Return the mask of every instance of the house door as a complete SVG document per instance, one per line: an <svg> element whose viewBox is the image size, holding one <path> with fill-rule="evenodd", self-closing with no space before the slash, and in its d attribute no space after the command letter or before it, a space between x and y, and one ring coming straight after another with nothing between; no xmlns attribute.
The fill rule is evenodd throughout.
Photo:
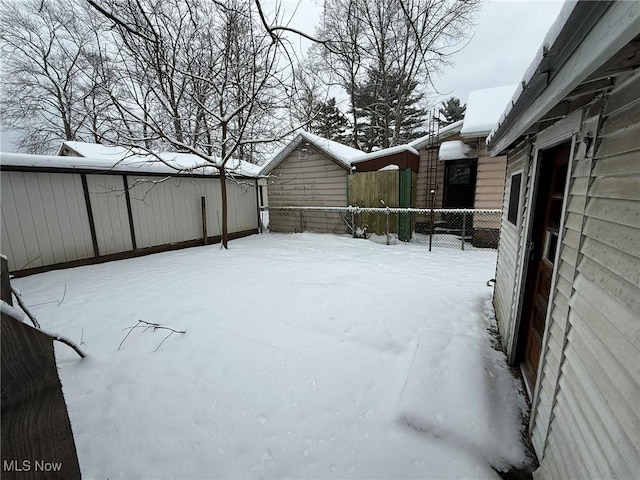
<svg viewBox="0 0 640 480"><path fill-rule="evenodd" d="M475 197L476 176L477 168L477 159L465 159L461 160L446 161L444 200L444 208L473 208Z"/></svg>
<svg viewBox="0 0 640 480"><path fill-rule="evenodd" d="M529 258L523 303L521 329L520 327L518 349L525 379L531 393L534 389L539 361L540 360L547 309L550 295L552 275L559 238L559 232L570 153L570 145L563 145L542 153L536 200L532 228Z"/></svg>
<svg viewBox="0 0 640 480"><path fill-rule="evenodd" d="M460 160L446 161L444 193L444 198L443 207L452 209L465 208L469 209L474 208L477 167L477 159L464 159ZM466 215L466 224L463 229L462 220L462 215L455 213L442 213L442 219L444 222L444 227L450 232L459 234L463 231L470 233L472 229L473 215Z"/></svg>

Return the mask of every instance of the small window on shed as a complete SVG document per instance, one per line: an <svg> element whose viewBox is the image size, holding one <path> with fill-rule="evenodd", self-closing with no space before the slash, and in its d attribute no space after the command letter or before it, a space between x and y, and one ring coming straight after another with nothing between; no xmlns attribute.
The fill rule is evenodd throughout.
<svg viewBox="0 0 640 480"><path fill-rule="evenodd" d="M512 224L517 225L518 221L519 204L520 196L522 173L518 173L511 176L510 192L507 218Z"/></svg>

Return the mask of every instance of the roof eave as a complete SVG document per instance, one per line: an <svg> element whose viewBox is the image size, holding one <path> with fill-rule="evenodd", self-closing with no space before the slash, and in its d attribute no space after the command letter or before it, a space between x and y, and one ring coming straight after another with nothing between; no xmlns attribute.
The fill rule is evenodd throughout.
<svg viewBox="0 0 640 480"><path fill-rule="evenodd" d="M548 112L608 59L640 33L640 2L599 2L602 11L595 12L598 16L592 29L587 30L583 28L585 21L581 21L581 17L592 15L595 8L593 2L579 2L574 9L572 17L568 19L556 41L541 60L534 74L488 140L488 148L491 156L500 155ZM574 48L569 54L564 53L567 48ZM566 44L566 38L572 39L571 45Z"/></svg>
<svg viewBox="0 0 640 480"><path fill-rule="evenodd" d="M305 132L300 133L288 144L268 163L260 171L258 175L262 177L267 176L281 163L288 157L303 140L305 140L316 149L320 151L328 158L346 171L349 171L350 167L349 165L337 158L321 146L316 143L312 139L305 136Z"/></svg>
<svg viewBox="0 0 640 480"><path fill-rule="evenodd" d="M444 127L437 132L432 134L426 135L420 139L415 140L408 145L416 150L420 150L434 141L439 141L443 139L460 133L463 125L463 120L460 120Z"/></svg>

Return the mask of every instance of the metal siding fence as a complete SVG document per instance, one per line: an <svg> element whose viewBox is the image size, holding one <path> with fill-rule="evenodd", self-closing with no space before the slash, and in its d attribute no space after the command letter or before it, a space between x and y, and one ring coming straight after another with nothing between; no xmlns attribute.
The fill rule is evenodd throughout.
<svg viewBox="0 0 640 480"><path fill-rule="evenodd" d="M402 243L421 244L433 248L458 248L463 250L496 249L498 245L501 216L501 209L434 209L335 207L272 207L262 209L270 212L272 217L287 217L287 229L277 228L272 230L298 232L319 230L309 227L314 224L308 220L326 217L336 217L342 220L340 227L321 231L331 233L347 233L356 238L364 238L381 244L394 245Z"/></svg>
<svg viewBox="0 0 640 480"><path fill-rule="evenodd" d="M9 257L9 269L13 272L139 251L201 240L203 236L201 198L206 197L207 237L220 236L221 206L219 177L152 177L133 175L116 175L3 171L1 194L1 250ZM243 234L259 228L254 180L235 182L230 180L228 184L229 234Z"/></svg>

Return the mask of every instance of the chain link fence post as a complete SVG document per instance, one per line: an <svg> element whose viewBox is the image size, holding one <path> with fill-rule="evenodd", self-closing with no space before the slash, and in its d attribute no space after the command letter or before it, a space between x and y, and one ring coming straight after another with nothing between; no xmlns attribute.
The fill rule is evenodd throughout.
<svg viewBox="0 0 640 480"><path fill-rule="evenodd" d="M388 206L385 210L386 220L386 244L390 246L390 220L389 215L390 217L390 211Z"/></svg>
<svg viewBox="0 0 640 480"><path fill-rule="evenodd" d="M434 232L434 206L435 190L431 190L430 193L431 197L430 214L430 224L429 245L429 252L433 251L432 250L432 243Z"/></svg>
<svg viewBox="0 0 640 480"><path fill-rule="evenodd" d="M461 250L464 250L465 248L466 225L466 212L463 212L462 217L462 233Z"/></svg>

